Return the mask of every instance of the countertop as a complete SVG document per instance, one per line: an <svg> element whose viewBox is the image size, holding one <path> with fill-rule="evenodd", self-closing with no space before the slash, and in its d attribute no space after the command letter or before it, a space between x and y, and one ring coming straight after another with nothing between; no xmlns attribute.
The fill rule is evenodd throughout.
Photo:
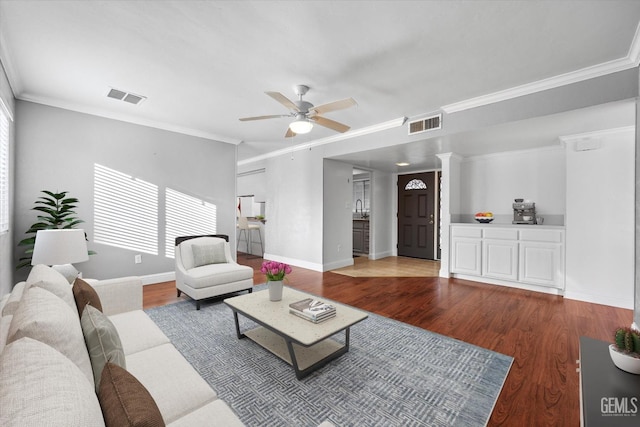
<svg viewBox="0 0 640 427"><path fill-rule="evenodd" d="M458 226L481 227L506 228L520 228L543 229L555 229L564 230L565 226L556 225L534 224L522 224L502 223L498 223L494 222L488 223L482 224L484 223L473 222L475 223L451 223L451 226Z"/></svg>

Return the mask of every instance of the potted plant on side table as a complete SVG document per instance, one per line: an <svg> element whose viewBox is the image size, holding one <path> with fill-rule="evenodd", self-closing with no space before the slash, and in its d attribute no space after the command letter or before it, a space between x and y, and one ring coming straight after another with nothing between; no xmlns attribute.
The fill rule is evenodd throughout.
<svg viewBox="0 0 640 427"><path fill-rule="evenodd" d="M612 360L617 367L627 372L634 374L640 374L640 333L636 330L626 327L620 327L615 331L614 340L614 344L609 345L610 355Z"/></svg>

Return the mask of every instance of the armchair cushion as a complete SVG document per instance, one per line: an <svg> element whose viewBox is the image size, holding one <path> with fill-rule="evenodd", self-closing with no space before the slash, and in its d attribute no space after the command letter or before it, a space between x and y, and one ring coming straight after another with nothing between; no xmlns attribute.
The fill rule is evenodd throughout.
<svg viewBox="0 0 640 427"><path fill-rule="evenodd" d="M192 247L194 263L194 267L197 267L210 264L226 263L227 262L224 245L225 241L217 241L217 242L201 244L193 244Z"/></svg>

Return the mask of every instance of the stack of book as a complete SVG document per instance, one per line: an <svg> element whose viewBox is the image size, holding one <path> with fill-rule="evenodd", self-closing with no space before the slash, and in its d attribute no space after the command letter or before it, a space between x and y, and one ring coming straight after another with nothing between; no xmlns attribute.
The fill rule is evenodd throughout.
<svg viewBox="0 0 640 427"><path fill-rule="evenodd" d="M291 313L314 323L318 323L336 316L336 310L334 306L312 298L307 298L300 301L294 302L289 305Z"/></svg>

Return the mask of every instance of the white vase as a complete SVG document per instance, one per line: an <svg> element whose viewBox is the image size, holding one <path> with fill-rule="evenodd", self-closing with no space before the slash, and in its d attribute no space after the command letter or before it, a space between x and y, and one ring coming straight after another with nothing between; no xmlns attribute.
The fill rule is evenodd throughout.
<svg viewBox="0 0 640 427"><path fill-rule="evenodd" d="M283 285L283 281L279 280L281 281L268 281L267 284L268 284L269 296L270 301L279 301L282 299Z"/></svg>
<svg viewBox="0 0 640 427"><path fill-rule="evenodd" d="M609 347L610 353L611 358L615 365L620 369L633 374L640 374L640 359L623 353L623 352L618 351L615 345L611 344Z"/></svg>

